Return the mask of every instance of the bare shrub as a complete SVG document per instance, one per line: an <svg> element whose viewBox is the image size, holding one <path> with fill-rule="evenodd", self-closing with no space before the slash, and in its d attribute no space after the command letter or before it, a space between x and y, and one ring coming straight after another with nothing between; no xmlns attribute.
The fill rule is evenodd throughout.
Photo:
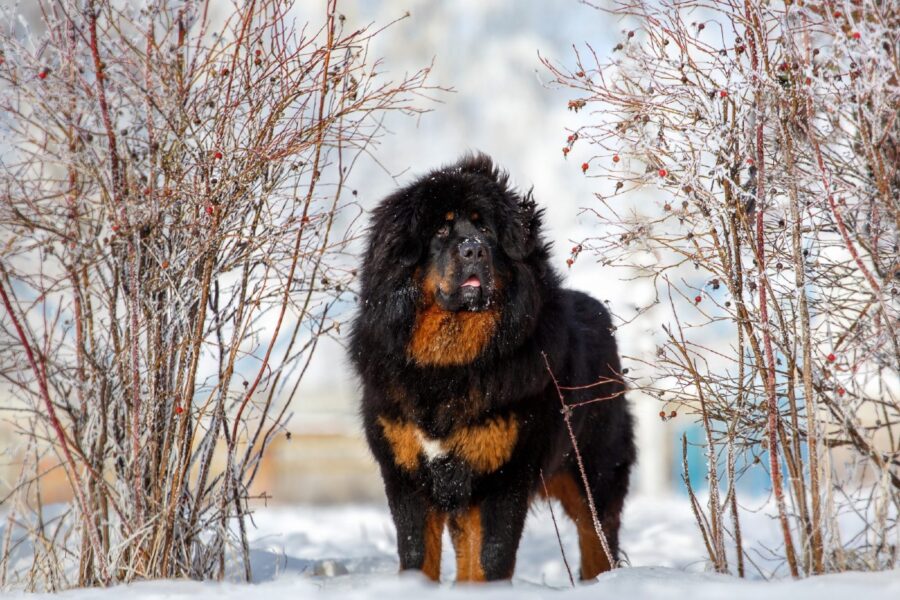
<svg viewBox="0 0 900 600"><path fill-rule="evenodd" d="M341 257L348 241L346 222L360 212L344 180L360 155L371 150L387 111L417 112L428 68L391 82L366 50L379 29L347 30L333 0L323 7L323 23L294 28L291 1L259 0L220 7L209 1L42 0L39 5L46 33L34 35L12 11L3 12L0 36L0 127L5 145L0 166L0 374L14 402L6 414L23 439L25 470L12 493L0 501L9 514L0 569L0 584L42 589L102 584L154 577L222 578L232 549L251 579L247 536L248 493L267 445L283 429L291 402L320 337L340 327L334 316L353 274ZM41 503L41 478L58 468L64 471L76 500L70 510L50 514ZM31 544L31 562L20 570L8 562L20 544Z"/></svg>
<svg viewBox="0 0 900 600"><path fill-rule="evenodd" d="M642 378L631 376L631 385L670 404L659 414L666 419L672 406L695 412L704 429L710 491L706 508L690 493L713 568L744 574L746 553L741 541L736 482L747 469L767 468L784 545L774 550L794 576L849 568L880 569L897 566L900 498L900 401L898 397L898 224L900 201L900 6L895 2L708 2L665 0L616 2L612 11L626 26L608 58L589 46L577 50L572 68L543 59L556 83L572 91L569 108L581 114L583 125L571 133L562 154L585 153L584 172L602 174L595 205L586 208L604 233L577 244L570 261L592 258L652 282L657 298L619 323L639 323L655 304L668 313L655 357L633 357L645 365Z"/></svg>

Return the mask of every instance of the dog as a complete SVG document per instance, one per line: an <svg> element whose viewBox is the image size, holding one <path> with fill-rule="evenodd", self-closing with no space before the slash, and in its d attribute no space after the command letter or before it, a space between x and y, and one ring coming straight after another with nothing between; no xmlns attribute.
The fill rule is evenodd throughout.
<svg viewBox="0 0 900 600"><path fill-rule="evenodd" d="M610 314L602 304L584 293L563 289L542 233L542 215L530 193L522 195L510 186L507 174L481 153L433 171L388 196L374 208L360 274L359 309L354 319L348 349L362 385L361 413L368 443L380 468L397 536L400 569L418 569L434 580L440 580L441 540L445 527L449 528L456 556L458 582L511 579L529 504L539 496L555 497L578 528L581 578L591 579L615 566L619 556L618 532L636 449Z"/></svg>

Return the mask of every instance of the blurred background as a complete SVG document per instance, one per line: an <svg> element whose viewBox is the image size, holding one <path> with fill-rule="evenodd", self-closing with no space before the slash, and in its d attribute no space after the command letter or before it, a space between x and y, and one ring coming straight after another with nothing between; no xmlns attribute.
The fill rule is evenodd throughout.
<svg viewBox="0 0 900 600"><path fill-rule="evenodd" d="M588 148L576 145L566 158L561 151L569 134L585 119L567 110L570 93L550 86L538 55L571 65L574 45L588 43L603 54L615 45L620 27L600 11L576 2L466 0L451 2L340 2L350 28L356 23L386 23L409 12L409 16L374 41L372 53L384 58L383 71L400 74L434 62L431 84L454 89L449 93L438 93L431 112L416 120L394 115L386 124L387 133L375 154L381 164L368 163L353 174L363 208L370 209L382 197L431 168L454 162L463 152L479 150L489 154L510 174L512 182L523 191L533 186L535 198L546 211L545 234L554 244L553 265L564 274L566 285L608 301L613 313L624 314L652 296L648 285L619 281L626 274L602 267L586 254L570 268L565 264L571 248L586 237L599 235L594 218L583 211L595 202L594 194L605 181L581 172ZM351 372L340 340L328 339L314 359L317 367L301 384L305 390L292 423L293 441L276 448L278 464L291 463L285 479L278 482L275 495L307 500L327 500L337 493L342 498L382 498L380 478L373 467L358 424L358 382L344 374ZM638 423L640 457L633 488L652 495L674 490L680 468L677 425L659 419L660 402L632 393L629 398ZM620 330L618 342L623 356L646 356L654 351L653 316L644 316L642 322Z"/></svg>
<svg viewBox="0 0 900 600"><path fill-rule="evenodd" d="M595 201L594 195L607 181L580 170L588 148L576 144L567 158L561 151L569 134L586 115L576 116L567 109L570 93L547 85L548 75L539 62L539 55L559 63L573 64L573 45L588 43L600 53L607 53L621 35L621 27L604 13L573 0L553 1L456 0L452 2L413 0L402 2L344 0L338 4L349 29L369 24L384 25L409 14L373 40L370 56L383 57L381 71L398 76L434 63L430 83L453 91L434 93L434 101L421 100L432 111L415 120L399 114L389 115L379 148L355 168L350 186L356 189L362 209L370 210L380 198L428 170L454 161L465 151L486 151L509 173L514 184L524 191L533 186L536 200L546 210L545 235L554 242L554 263L569 287L585 291L607 302L615 315L634 315L634 308L652 298L653 291L648 283L627 281L627 273L599 265L591 255L582 255L571 268L565 264L571 248L586 237L602 235L588 210ZM276 503L384 501L380 477L363 439L358 414L359 383L354 378L340 336L321 342L294 404L289 436L281 436L273 445L254 489ZM660 419L660 402L633 392L628 396L638 424L639 460L632 489L654 495L675 491L680 487L680 432L689 425L687 418ZM640 367L628 358L653 356L658 317L650 313L618 332L619 349L633 376ZM14 482L17 471L13 453L0 451L0 495ZM64 499L68 485L59 469L58 482L48 477L43 491L45 503ZM321 22L325 3L309 1L298 7L297 22ZM12 449L16 437L5 419L0 424L0 450ZM26 17L38 27L38 14L25 3L19 4ZM349 304L342 320L351 318L353 307ZM628 201L640 206L640 193ZM228 4L222 0L218 10L228 10ZM365 216L352 226L364 227ZM703 459L692 462L703 468Z"/></svg>
<svg viewBox="0 0 900 600"><path fill-rule="evenodd" d="M536 200L546 209L545 233L554 243L554 264L565 276L566 285L608 301L613 312L624 314L653 294L648 286L619 281L625 274L601 267L587 254L570 268L566 264L571 247L586 237L598 235L595 220L582 209L591 206L603 180L581 173L581 164L590 157L581 155L577 143L566 159L560 150L579 119L566 108L571 93L547 85L548 75L539 62L539 55L570 64L574 46L589 43L600 52L607 52L620 36L619 27L602 12L577 2L464 0L453 2L341 2L340 10L347 18L348 27L371 22L386 23L409 12L409 16L374 41L371 54L385 58L382 70L396 74L415 70L434 61L430 84L452 88L452 93L436 93L432 111L415 120L394 114L386 124L387 132L375 154L380 164L369 163L356 170L351 186L357 189L362 206L369 210L382 197L431 168L455 161L463 152L482 150L508 171L514 184L524 191L533 186ZM314 359L316 368L305 377L292 425L292 442L280 444L274 451L273 470L283 474L270 489L277 500L327 501L383 498L380 479L359 431L357 380L345 375L351 371L340 338L321 344ZM661 422L659 401L632 393L629 398L638 423L640 457L633 489L650 494L669 492L679 482L680 450L674 463L678 435L677 424ZM642 323L621 330L618 341L622 355L645 356L655 350L651 316L645 316ZM298 19L315 21L315 12Z"/></svg>

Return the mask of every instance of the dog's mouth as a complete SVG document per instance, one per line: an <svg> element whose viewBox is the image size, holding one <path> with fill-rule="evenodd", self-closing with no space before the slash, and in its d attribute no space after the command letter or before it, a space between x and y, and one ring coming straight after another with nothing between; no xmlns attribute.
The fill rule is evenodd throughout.
<svg viewBox="0 0 900 600"><path fill-rule="evenodd" d="M459 284L456 295L458 300L457 310L476 311L483 310L487 308L489 296L491 291L489 282L483 282L485 273L472 273Z"/></svg>
<svg viewBox="0 0 900 600"><path fill-rule="evenodd" d="M481 288L481 280L474 274L469 277L462 283L460 287L463 288L469 287L476 288Z"/></svg>
<svg viewBox="0 0 900 600"><path fill-rule="evenodd" d="M435 298L440 306L444 309L452 312L463 311L477 311L486 310L490 304L490 299L493 292L492 280L489 273L471 272L467 275L463 273L464 279L454 285L439 285L435 292Z"/></svg>

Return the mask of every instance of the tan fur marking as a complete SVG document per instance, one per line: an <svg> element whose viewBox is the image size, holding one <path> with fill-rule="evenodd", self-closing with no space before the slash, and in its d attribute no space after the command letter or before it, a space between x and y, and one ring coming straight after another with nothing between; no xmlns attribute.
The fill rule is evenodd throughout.
<svg viewBox="0 0 900 600"><path fill-rule="evenodd" d="M455 218L455 213L452 211L450 211L445 214L445 220L448 221L453 221Z"/></svg>
<svg viewBox="0 0 900 600"><path fill-rule="evenodd" d="M480 217L479 213L476 211L475 211L471 213L470 220L474 222L475 221L477 221Z"/></svg>
<svg viewBox="0 0 900 600"><path fill-rule="evenodd" d="M382 427L384 435L391 447L394 456L394 460L398 467L414 472L418 466L418 458L421 447L416 433L418 429L411 423L400 423L379 417L378 422Z"/></svg>
<svg viewBox="0 0 900 600"><path fill-rule="evenodd" d="M442 545L442 536L446 521L446 514L431 509L427 512L426 517L424 535L424 558L422 570L425 575L434 581L440 581L440 573Z"/></svg>
<svg viewBox="0 0 900 600"><path fill-rule="evenodd" d="M470 364L479 356L491 338L499 320L498 315L493 311L465 312L447 312L433 305L417 315L415 327L408 349L410 356L420 365L446 366Z"/></svg>
<svg viewBox="0 0 900 600"><path fill-rule="evenodd" d="M610 570L610 564L595 531L589 506L586 500L582 484L578 482L568 473L560 473L551 478L547 485L547 493L560 501L565 511L577 527L581 557L581 578L586 580L596 578L600 573ZM607 523L602 523L605 528Z"/></svg>
<svg viewBox="0 0 900 600"><path fill-rule="evenodd" d="M486 577L481 562L481 553L483 537L480 508L472 507L465 512L453 517L450 526L450 530L456 556L457 568L457 582L474 581L485 581Z"/></svg>
<svg viewBox="0 0 900 600"><path fill-rule="evenodd" d="M518 438L518 423L515 417L511 416L507 418L494 418L481 425L456 429L447 440L449 446L453 452L465 460L478 473L490 473L497 470L510 459Z"/></svg>
<svg viewBox="0 0 900 600"><path fill-rule="evenodd" d="M450 312L442 309L433 301L435 289L442 283L435 273L431 272L424 279L422 286L427 303L418 310L413 331L407 350L410 357L421 365L448 366L469 364L479 356L492 337L499 322L499 315L495 310Z"/></svg>

